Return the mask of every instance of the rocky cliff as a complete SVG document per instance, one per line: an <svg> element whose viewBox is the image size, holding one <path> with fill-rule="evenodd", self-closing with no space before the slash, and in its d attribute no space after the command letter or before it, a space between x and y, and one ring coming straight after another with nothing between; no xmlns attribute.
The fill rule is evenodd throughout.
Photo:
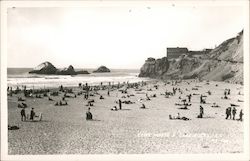
<svg viewBox="0 0 250 161"><path fill-rule="evenodd" d="M167 71L169 67L169 63L166 57L160 59L148 58L145 62L145 63L140 70L139 78L140 77L144 77L159 78L164 75Z"/></svg>
<svg viewBox="0 0 250 161"><path fill-rule="evenodd" d="M165 79L188 79L197 78L207 80L222 81L226 81L236 83L243 83L243 30L236 37L229 39L225 41L217 47L210 52L202 55L198 57L186 55L181 55L178 59L168 60L164 57L165 58L155 60L154 58L149 58L141 68L139 76L142 77L160 78ZM157 62L164 62L166 63L156 63Z"/></svg>

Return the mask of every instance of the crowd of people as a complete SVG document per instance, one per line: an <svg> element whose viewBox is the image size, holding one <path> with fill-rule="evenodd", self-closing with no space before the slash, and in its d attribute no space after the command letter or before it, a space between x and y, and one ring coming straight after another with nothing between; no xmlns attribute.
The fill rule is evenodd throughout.
<svg viewBox="0 0 250 161"><path fill-rule="evenodd" d="M55 106L59 106L68 105L67 101L64 99L70 97L75 98L79 95L84 95L84 99L89 101L87 102L88 109L86 113L86 120L92 120L93 116L90 110L90 106L94 106L94 100L89 98L95 95L99 95L100 100L105 99L104 96L98 93L99 90L107 90L107 94L108 98L111 95L112 91L117 90L124 94L117 102L118 106L114 105L111 109L113 111L123 110L123 104L130 104L135 103L129 100L122 101L122 98L129 98L128 89L132 88L136 91L141 91L141 87L146 86L148 83L141 81L143 82L133 83L126 82L115 84L111 84L109 81L108 85L104 85L102 82L98 85L91 86L86 83L79 83L78 87L82 90L79 93L78 91L77 96L71 88L66 88L61 85L59 87L59 91L51 91L48 89L35 89L37 90L31 89L27 90L26 86L23 86L22 89L18 87L14 90L9 86L7 90L9 95L17 94L23 91L24 97L34 97L38 98L48 97L48 101L54 101L50 96L58 96L61 91L63 94L62 100L56 101ZM201 104L206 104L206 98L213 94L210 90L207 92L208 96L203 94L194 94L196 93L186 95L186 98L183 98L182 94L186 92L191 92L187 88L185 89L177 88L180 82L176 81L172 81L172 85L171 82L164 83L166 87L168 83L173 86L172 91L170 92L166 90L164 94L166 98L179 94L179 98L184 103L175 103L175 105L184 106L179 109L184 109L188 110L188 106L192 106L192 99L193 95L199 95L200 99L199 114L197 118L204 118L204 108ZM229 119L243 121L243 110L241 109L239 113L239 119L236 118L237 111L236 107L227 107L226 110L226 118L224 119ZM18 108L22 108L21 113L21 121L25 121L28 120L33 121L36 116L33 108L31 108L30 115L26 115L25 107L27 109L27 103L18 104ZM229 99L229 95L231 94L231 89L224 89L224 95L223 99ZM150 101L154 97L158 97L154 94L149 96L148 93L145 93L145 101ZM140 109L145 109L146 107L145 103L142 102L143 98L140 101L141 104ZM174 117L171 115L169 115L170 120L183 118L183 117ZM26 102L22 97L18 97L18 101ZM154 85L153 88L158 91L159 85ZM196 86L191 89L196 91L200 88ZM212 107L220 107L214 103ZM152 91L152 88L149 88L148 91ZM190 120L184 117L183 120ZM72 96L69 95L72 94Z"/></svg>

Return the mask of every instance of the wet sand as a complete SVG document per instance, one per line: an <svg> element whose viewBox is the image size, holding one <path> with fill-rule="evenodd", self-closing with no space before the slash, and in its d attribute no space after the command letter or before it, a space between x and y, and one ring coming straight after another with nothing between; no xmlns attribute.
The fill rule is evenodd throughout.
<svg viewBox="0 0 250 161"><path fill-rule="evenodd" d="M13 154L140 154L151 153L163 154L186 153L243 153L243 122L234 120L226 120L225 110L231 103L239 105L237 108L236 120L239 118L240 109L243 109L243 102L238 102L238 99L243 100L244 95L238 95L239 90L243 94L243 85L231 84L220 82L211 82L207 84L204 82L195 83L191 81L189 85L184 81L175 86L161 82L157 82L158 89L154 88L154 82L142 87L140 92L131 88L127 90L128 94L124 94L116 90L110 92L110 96L107 95L107 90L102 90L98 91L105 99L100 100L98 95L88 97L95 100L94 106L90 108L94 118L91 122L86 120L86 112L88 108L86 105L88 101L84 99L84 95L77 96L77 98L66 98L69 106L54 106L55 101L59 101L62 97L63 93L58 96L50 96L54 101L49 101L47 97L41 98L25 98L28 106L25 113L28 114L33 106L36 114L43 113L42 121L38 122L22 122L20 114L21 109L17 107L18 102L16 97L21 96L24 98L23 94L8 96L8 124L17 126L21 129L15 130L8 130L8 151L10 155ZM201 94L206 95L206 104L201 104L204 108L204 118L196 118L199 113L200 99L200 95L192 95L191 106L188 106L189 110L183 110L174 103L182 103L179 96L188 100L186 94ZM122 104L122 110L114 111L109 110L114 106L120 107L115 103L118 99L136 102L133 104ZM184 94L181 94L177 91L176 95L165 98L164 94L166 89L171 93L173 87L181 88ZM190 119L192 119L187 121L181 120L170 120L169 115L176 116L177 113ZM222 99L225 88L231 88L231 93L229 96L230 100ZM141 105L140 98L145 105L147 109L140 109ZM221 107L216 108L211 107L214 101ZM79 88L73 88L74 93L82 90ZM212 93L212 96L206 93L209 89ZM128 95L135 95L128 98L121 98ZM146 100L146 92L148 95L151 100ZM150 96L156 93L156 97L150 97ZM147 91L150 87L153 91ZM198 88L198 90L192 90L192 88Z"/></svg>

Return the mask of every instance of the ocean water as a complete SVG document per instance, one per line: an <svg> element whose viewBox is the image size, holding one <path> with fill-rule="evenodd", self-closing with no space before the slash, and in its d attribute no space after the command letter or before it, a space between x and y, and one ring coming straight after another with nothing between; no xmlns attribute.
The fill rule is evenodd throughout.
<svg viewBox="0 0 250 161"><path fill-rule="evenodd" d="M83 74L74 76L66 75L47 75L29 74L28 72L32 70L31 68L8 68L7 71L7 84L9 87L13 87L14 89L18 86L20 87L25 85L28 89L32 88L36 89L47 88L56 88L60 86L60 85L74 87L74 86L78 86L79 83L87 83L90 85L99 85L102 81L104 85L109 83L110 82L116 84L119 82L121 83L126 82L132 83L136 82L145 81L151 80L147 78L142 78L138 77L139 71L140 70L134 69L111 69L111 73L91 73L94 69L87 69L91 74L86 74L88 75Z"/></svg>

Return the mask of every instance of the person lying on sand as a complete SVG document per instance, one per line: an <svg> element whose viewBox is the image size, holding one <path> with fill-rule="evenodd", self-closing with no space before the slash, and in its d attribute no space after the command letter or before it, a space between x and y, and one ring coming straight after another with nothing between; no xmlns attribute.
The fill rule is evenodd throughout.
<svg viewBox="0 0 250 161"><path fill-rule="evenodd" d="M122 101L122 103L129 104L133 104L136 103L129 100L128 101L126 100L124 101Z"/></svg>
<svg viewBox="0 0 250 161"><path fill-rule="evenodd" d="M18 97L18 101L24 101L26 100L21 97Z"/></svg>
<svg viewBox="0 0 250 161"><path fill-rule="evenodd" d="M152 94L154 95L151 95L151 97L156 97L156 94Z"/></svg>
<svg viewBox="0 0 250 161"><path fill-rule="evenodd" d="M173 117L170 115L169 114L169 119L172 120L185 120L183 121L192 120L186 117L180 117L180 114L178 112L177 117Z"/></svg>
<svg viewBox="0 0 250 161"><path fill-rule="evenodd" d="M184 104L184 105L185 106L178 109L188 110L187 105L188 107L188 104Z"/></svg>
<svg viewBox="0 0 250 161"><path fill-rule="evenodd" d="M215 103L212 103L214 104L210 107L221 107Z"/></svg>
<svg viewBox="0 0 250 161"><path fill-rule="evenodd" d="M27 106L27 104L25 103L19 104L18 102L18 108L26 108Z"/></svg>

